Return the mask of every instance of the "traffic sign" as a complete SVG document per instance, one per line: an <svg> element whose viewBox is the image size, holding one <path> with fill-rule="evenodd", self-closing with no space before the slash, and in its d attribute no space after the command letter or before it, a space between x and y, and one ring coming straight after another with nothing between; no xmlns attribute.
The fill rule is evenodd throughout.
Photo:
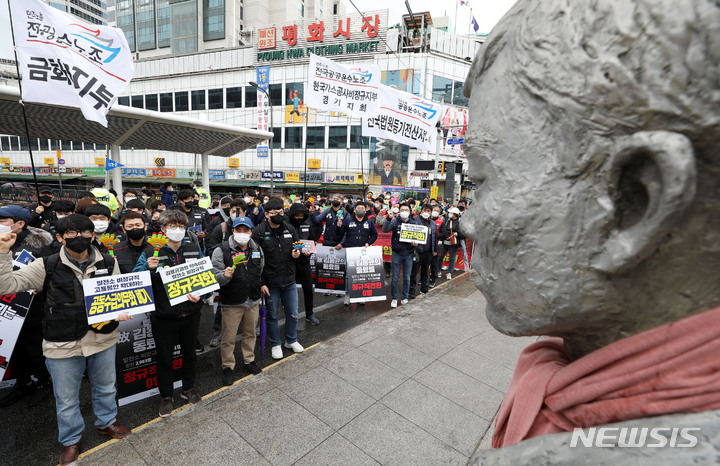
<svg viewBox="0 0 720 466"><path fill-rule="evenodd" d="M464 138L451 138L447 140L447 144L450 145L460 145L464 143Z"/></svg>
<svg viewBox="0 0 720 466"><path fill-rule="evenodd" d="M159 157L154 159L155 162L155 166L160 167L164 167L165 165L165 158L161 158Z"/></svg>
<svg viewBox="0 0 720 466"><path fill-rule="evenodd" d="M65 159L59 158L58 160L58 164L60 165L64 165L65 163Z"/></svg>

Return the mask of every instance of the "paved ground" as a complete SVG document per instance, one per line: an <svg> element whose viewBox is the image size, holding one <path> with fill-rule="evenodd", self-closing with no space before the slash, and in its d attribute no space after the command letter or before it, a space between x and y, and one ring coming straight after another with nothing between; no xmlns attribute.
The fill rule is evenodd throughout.
<svg viewBox="0 0 720 466"><path fill-rule="evenodd" d="M195 406L186 405L164 420L157 418L135 429L134 434L120 441L111 441L84 453L81 464L277 464L321 465L326 464L465 464L477 448L488 448L490 425L511 377L518 352L533 339L508 338L491 328L484 316L484 299L465 275L428 294L379 316L268 367L261 375L243 378L230 387L217 390Z"/></svg>

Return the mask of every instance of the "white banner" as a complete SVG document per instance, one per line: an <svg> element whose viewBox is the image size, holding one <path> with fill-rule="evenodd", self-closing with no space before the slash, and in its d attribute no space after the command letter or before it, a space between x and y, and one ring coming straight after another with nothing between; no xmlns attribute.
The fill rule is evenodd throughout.
<svg viewBox="0 0 720 466"><path fill-rule="evenodd" d="M219 289L220 287L215 278L214 271L210 257L205 257L201 259L158 270L168 295L170 305L174 306L183 302L188 301L188 294L199 296Z"/></svg>
<svg viewBox="0 0 720 466"><path fill-rule="evenodd" d="M153 311L155 307L151 279L149 270L132 273L94 278L84 279L82 283L88 320L88 324L93 324L113 320L121 314L126 313L130 315L142 314Z"/></svg>
<svg viewBox="0 0 720 466"><path fill-rule="evenodd" d="M435 127L442 110L442 105L418 97L403 91L397 90L384 85L380 85L380 102L377 112L371 115L363 117L362 135L390 139L409 146L428 151L435 151L436 147L437 131Z"/></svg>
<svg viewBox="0 0 720 466"><path fill-rule="evenodd" d="M69 14L36 0L10 0L15 39L22 77L22 99L29 102L37 102L79 108L86 119L95 121L107 127L106 114L117 98L132 79L134 70L133 59L123 32L117 28L88 24Z"/></svg>
<svg viewBox="0 0 720 466"><path fill-rule="evenodd" d="M381 75L379 66L370 64L355 65L349 68L342 65L311 54L309 63L308 84L305 94L306 99L305 103L309 107L339 112L358 117L365 117L376 113L379 100L378 88L381 84Z"/></svg>

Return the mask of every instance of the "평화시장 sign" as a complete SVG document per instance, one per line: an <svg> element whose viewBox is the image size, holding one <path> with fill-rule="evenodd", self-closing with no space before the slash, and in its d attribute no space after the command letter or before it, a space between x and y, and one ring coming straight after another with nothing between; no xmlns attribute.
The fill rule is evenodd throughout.
<svg viewBox="0 0 720 466"><path fill-rule="evenodd" d="M83 287L88 323L92 324L114 320L118 315L126 313L132 315L148 312L154 310L154 299L149 271L139 272L93 278L83 280Z"/></svg>
<svg viewBox="0 0 720 466"><path fill-rule="evenodd" d="M401 224L401 228L399 242L415 242L419 244L427 244L428 227L408 222L406 222Z"/></svg>
<svg viewBox="0 0 720 466"><path fill-rule="evenodd" d="M215 278L214 271L210 257L206 257L196 261L185 263L159 270L160 275L169 299L170 305L173 306L188 300L187 295L191 293L198 296L220 289L220 286Z"/></svg>

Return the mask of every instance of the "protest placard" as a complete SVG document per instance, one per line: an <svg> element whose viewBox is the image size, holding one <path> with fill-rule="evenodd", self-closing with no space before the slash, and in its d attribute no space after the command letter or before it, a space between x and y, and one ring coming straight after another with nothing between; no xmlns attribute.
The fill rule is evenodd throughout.
<svg viewBox="0 0 720 466"><path fill-rule="evenodd" d="M428 235L428 227L422 225L414 224L409 222L401 223L401 228L399 242L415 242L419 244L426 244Z"/></svg>
<svg viewBox="0 0 720 466"><path fill-rule="evenodd" d="M0 296L0 380L3 380L6 371L18 337L35 296L34 291L29 291L21 292ZM18 270L34 260L34 256L26 250L22 250L13 261L13 270Z"/></svg>
<svg viewBox="0 0 720 466"><path fill-rule="evenodd" d="M303 253L308 253L312 254L316 252L316 246L314 241L310 240L300 240L303 244L304 245L301 251Z"/></svg>
<svg viewBox="0 0 720 466"><path fill-rule="evenodd" d="M185 263L159 270L160 275L169 299L170 305L174 306L188 300L187 295L191 293L198 296L220 289L215 277L210 256L205 258L195 261Z"/></svg>
<svg viewBox="0 0 720 466"><path fill-rule="evenodd" d="M126 313L132 315L144 313L154 310L154 299L149 271L140 272L94 278L83 280L83 287L88 323L92 324L114 320L118 315Z"/></svg>
<svg viewBox="0 0 720 466"><path fill-rule="evenodd" d="M318 245L315 254L316 276L315 292L345 295L345 276L346 262L344 249L338 250L328 246Z"/></svg>
<svg viewBox="0 0 720 466"><path fill-rule="evenodd" d="M382 247L378 246L349 248L345 249L346 253L347 271L347 278L349 281L349 295L351 303L375 301L382 301L386 300L386 296L384 280L383 258Z"/></svg>

